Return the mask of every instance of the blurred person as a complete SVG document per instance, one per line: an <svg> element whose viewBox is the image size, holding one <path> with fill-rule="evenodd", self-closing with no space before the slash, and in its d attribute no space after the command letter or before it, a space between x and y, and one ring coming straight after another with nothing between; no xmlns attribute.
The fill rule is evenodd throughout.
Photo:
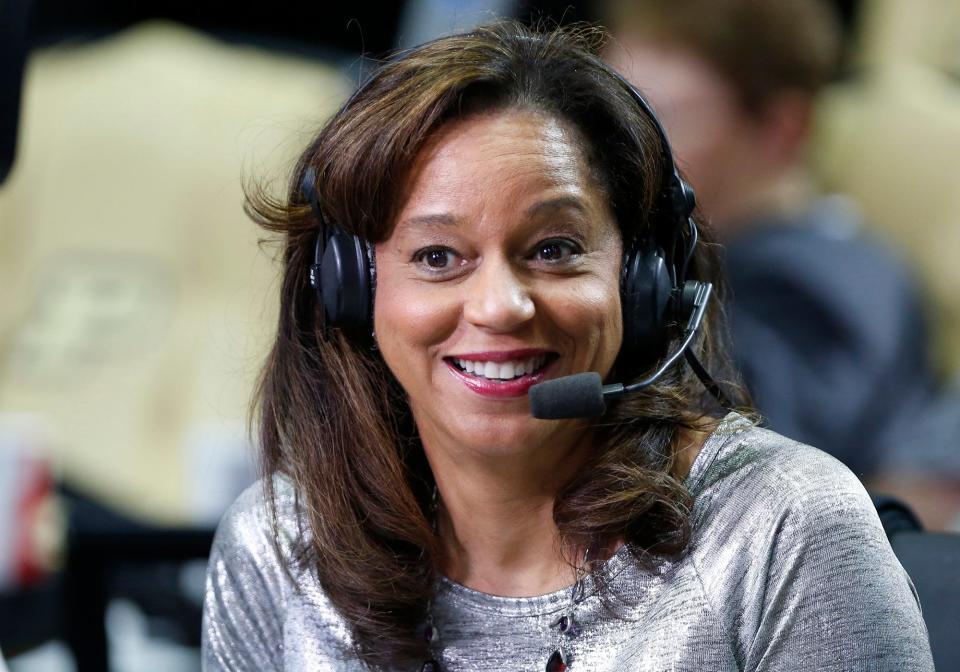
<svg viewBox="0 0 960 672"><path fill-rule="evenodd" d="M606 5L613 35L605 57L648 95L671 133L680 166L691 181L703 213L725 244L731 288L730 315L734 354L759 410L776 431L819 447L841 459L860 476L868 478L883 469L890 454L925 439L920 420L934 399L936 384L925 318L915 281L896 255L866 233L858 210L846 197L820 194L805 164L816 96L835 69L840 43L839 24L828 3L810 0L613 0ZM947 522L934 514L938 527Z"/></svg>
<svg viewBox="0 0 960 672"><path fill-rule="evenodd" d="M592 32L531 32L516 23L501 23L406 50L383 64L304 149L283 199L251 191L247 211L283 245L278 331L256 399L265 478L236 501L219 527L209 564L203 632L203 669L576 670L619 669L932 670L926 633L909 580L896 560L863 487L837 459L759 427L703 391L710 378L674 358L686 344L722 382L730 374L720 303L708 303L710 287L725 293L709 229L697 240L691 198L676 172L667 140L645 100L597 57ZM534 417L536 393L585 371L610 381L652 379L640 393L611 400L602 417L569 408L552 421ZM739 387L724 383L736 406L748 405Z"/></svg>

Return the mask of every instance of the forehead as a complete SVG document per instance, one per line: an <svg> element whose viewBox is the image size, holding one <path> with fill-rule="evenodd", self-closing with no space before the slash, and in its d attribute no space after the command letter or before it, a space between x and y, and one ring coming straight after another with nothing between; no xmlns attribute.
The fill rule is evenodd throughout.
<svg viewBox="0 0 960 672"><path fill-rule="evenodd" d="M571 126L557 118L538 111L522 109L508 109L474 115L452 121L440 127L417 157L417 163L427 164L440 160L471 158L501 158L506 160L529 157L534 153L548 162L560 164L583 160L583 149L581 139Z"/></svg>
<svg viewBox="0 0 960 672"><path fill-rule="evenodd" d="M505 207L521 207L543 197L569 197L595 200L602 197L587 161L584 142L578 132L567 123L540 112L513 109L473 116L451 122L440 128L418 155L412 167L400 212L402 221L404 213L426 209L461 211L493 205Z"/></svg>

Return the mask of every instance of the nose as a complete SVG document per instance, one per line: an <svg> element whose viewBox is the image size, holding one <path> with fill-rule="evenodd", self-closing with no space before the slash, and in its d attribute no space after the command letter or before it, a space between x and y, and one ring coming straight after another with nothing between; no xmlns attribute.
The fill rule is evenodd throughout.
<svg viewBox="0 0 960 672"><path fill-rule="evenodd" d="M528 287L507 259L490 259L481 264L480 268L475 271L471 282L466 283L466 297L463 309L464 320L474 325L495 332L509 332L532 318L536 309Z"/></svg>

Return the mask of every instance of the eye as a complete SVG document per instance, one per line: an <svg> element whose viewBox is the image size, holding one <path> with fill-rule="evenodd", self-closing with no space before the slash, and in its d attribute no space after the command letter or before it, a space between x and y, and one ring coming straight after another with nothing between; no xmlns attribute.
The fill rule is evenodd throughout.
<svg viewBox="0 0 960 672"><path fill-rule="evenodd" d="M439 272L451 269L458 265L458 261L459 257L456 252L448 248L435 246L421 249L414 253L412 260L429 272Z"/></svg>
<svg viewBox="0 0 960 672"><path fill-rule="evenodd" d="M536 260L543 261L549 263L560 263L568 261L582 253L582 249L580 245L571 240L565 239L548 239L537 244L533 252L532 257Z"/></svg>

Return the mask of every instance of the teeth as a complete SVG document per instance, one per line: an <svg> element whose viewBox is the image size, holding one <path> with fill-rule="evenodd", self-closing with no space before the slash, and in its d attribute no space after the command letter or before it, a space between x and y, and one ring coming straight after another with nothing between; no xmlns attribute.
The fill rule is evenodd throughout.
<svg viewBox="0 0 960 672"><path fill-rule="evenodd" d="M540 355L529 358L504 362L480 361L474 361L462 359L455 359L456 364L465 372L490 379L507 380L531 373L542 367L546 360L546 355Z"/></svg>

